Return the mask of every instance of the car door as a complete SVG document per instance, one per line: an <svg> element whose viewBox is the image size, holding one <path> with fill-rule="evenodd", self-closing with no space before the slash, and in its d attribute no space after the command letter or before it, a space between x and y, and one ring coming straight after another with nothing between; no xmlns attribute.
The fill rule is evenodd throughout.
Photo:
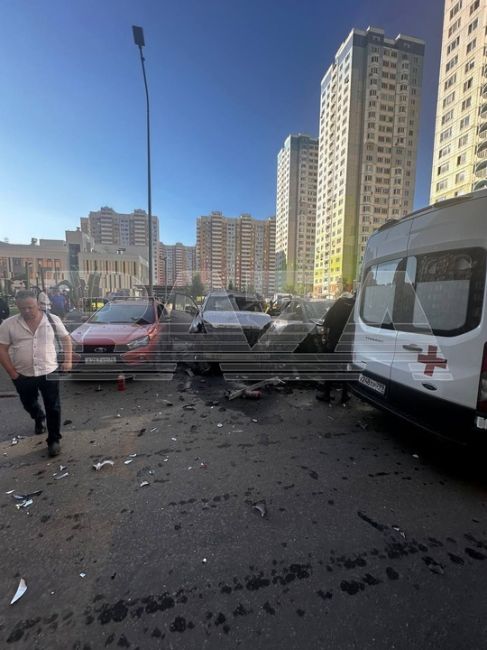
<svg viewBox="0 0 487 650"><path fill-rule="evenodd" d="M408 257L402 304L406 310L405 317L398 320L396 346L391 376L398 401L408 399L407 395L417 395L417 399L435 398L473 409L476 407L484 341L483 334L478 327L481 317L485 283L485 270L486 254L484 249L473 247L453 249L450 247Z"/></svg>
<svg viewBox="0 0 487 650"><path fill-rule="evenodd" d="M169 331L169 337L173 348L184 349L188 344L190 326L195 316L198 312L198 308L194 300L189 296L181 292L175 292L171 297L168 306L168 313L166 317L166 321Z"/></svg>
<svg viewBox="0 0 487 650"><path fill-rule="evenodd" d="M355 331L353 347L353 364L355 369L360 371L359 382L367 388L381 396L386 396L391 374L391 368L396 346L397 332L394 327L393 314L398 284L406 260L402 256L397 258L371 265L365 270L362 286L355 307Z"/></svg>

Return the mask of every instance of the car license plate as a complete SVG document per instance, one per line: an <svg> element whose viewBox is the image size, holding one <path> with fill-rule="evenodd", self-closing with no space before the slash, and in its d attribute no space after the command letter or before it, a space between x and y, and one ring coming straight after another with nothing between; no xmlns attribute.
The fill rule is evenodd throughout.
<svg viewBox="0 0 487 650"><path fill-rule="evenodd" d="M98 357L85 357L85 364L95 364L116 363L117 359L116 356L106 356L100 357L102 356Z"/></svg>
<svg viewBox="0 0 487 650"><path fill-rule="evenodd" d="M358 377L358 382L369 388L377 392L382 395L385 395L386 385L382 383L374 380L362 374Z"/></svg>

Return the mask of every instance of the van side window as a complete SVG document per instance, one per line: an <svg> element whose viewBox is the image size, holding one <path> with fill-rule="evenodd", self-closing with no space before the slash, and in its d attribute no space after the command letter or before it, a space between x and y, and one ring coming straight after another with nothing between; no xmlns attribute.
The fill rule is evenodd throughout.
<svg viewBox="0 0 487 650"><path fill-rule="evenodd" d="M455 336L473 329L480 323L485 281L486 252L482 249L463 249L437 252L409 258L409 261L416 260L416 272L413 284L415 292L414 306L411 314L410 329L440 336Z"/></svg>
<svg viewBox="0 0 487 650"><path fill-rule="evenodd" d="M398 279L399 275L405 275L401 269L404 265L402 258L371 266L366 272L363 286L361 303L360 308L360 315L363 321L372 326L388 328L392 329L393 325L393 315Z"/></svg>

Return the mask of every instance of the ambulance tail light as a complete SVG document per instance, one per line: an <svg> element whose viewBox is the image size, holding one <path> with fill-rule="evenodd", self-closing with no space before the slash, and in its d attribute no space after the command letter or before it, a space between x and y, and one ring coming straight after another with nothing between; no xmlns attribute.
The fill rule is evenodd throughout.
<svg viewBox="0 0 487 650"><path fill-rule="evenodd" d="M487 412L487 342L484 346L483 353L481 370L479 388L477 406L477 410Z"/></svg>

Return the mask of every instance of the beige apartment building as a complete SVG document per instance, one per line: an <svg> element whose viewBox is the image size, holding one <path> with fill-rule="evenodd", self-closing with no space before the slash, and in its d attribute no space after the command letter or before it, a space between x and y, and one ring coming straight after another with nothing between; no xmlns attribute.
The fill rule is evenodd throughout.
<svg viewBox="0 0 487 650"><path fill-rule="evenodd" d="M275 218L271 217L265 220L256 220L246 213L236 218L226 217L220 212L216 211L207 216L202 216L197 219L197 242L196 247L197 269L207 290L230 288L253 291L268 295L275 291Z"/></svg>
<svg viewBox="0 0 487 650"><path fill-rule="evenodd" d="M305 294L313 290L314 254L318 157L318 139L306 135L298 134L287 137L277 159L276 227L276 277L278 290L289 289L296 293Z"/></svg>
<svg viewBox="0 0 487 650"><path fill-rule="evenodd" d="M136 209L131 213L118 213L113 208L105 206L98 211L91 211L88 217L81 218L81 231L92 237L95 243L99 245L127 247L134 246L147 249L149 244L148 235L148 216L145 210ZM158 256L157 252L159 240L159 220L157 216L152 215L153 268L154 279L158 278ZM139 255L148 259L147 251L140 250Z"/></svg>
<svg viewBox="0 0 487 650"><path fill-rule="evenodd" d="M66 242L61 240L32 239L31 244L15 244L0 242L0 282L3 290L8 290L9 286L19 288L26 285L49 288L64 280L69 279L69 269L68 248Z"/></svg>
<svg viewBox="0 0 487 650"><path fill-rule="evenodd" d="M158 247L159 263L159 267L158 284L162 286L175 287L185 287L191 284L193 277L196 272L196 246L186 246L179 242L174 245L168 245L161 242Z"/></svg>
<svg viewBox="0 0 487 650"><path fill-rule="evenodd" d="M487 64L486 51L487 0L445 0L442 45L436 120L434 152L430 199L433 203L487 187Z"/></svg>
<svg viewBox="0 0 487 650"><path fill-rule="evenodd" d="M399 34L395 39L387 38L382 29L369 27L366 31L353 29L336 54L321 83L321 96L314 274L314 294L318 296L335 295L353 283L358 277L367 240L372 232L390 219L397 219L411 211L413 205L424 49L424 41Z"/></svg>

